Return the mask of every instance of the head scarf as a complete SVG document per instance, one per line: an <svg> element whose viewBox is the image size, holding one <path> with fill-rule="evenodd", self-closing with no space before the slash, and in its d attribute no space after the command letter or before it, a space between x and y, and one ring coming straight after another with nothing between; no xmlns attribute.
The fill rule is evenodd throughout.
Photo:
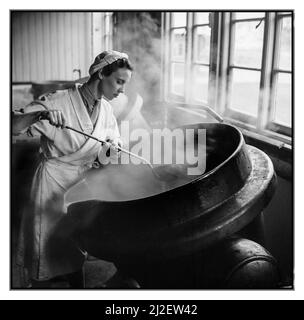
<svg viewBox="0 0 304 320"><path fill-rule="evenodd" d="M109 65L116 61L120 59L128 59L128 55L126 53L122 53L117 51L111 50L107 51L105 51L98 55L95 59L92 65L90 66L89 71L90 76L91 76L98 71L102 70L106 65Z"/></svg>

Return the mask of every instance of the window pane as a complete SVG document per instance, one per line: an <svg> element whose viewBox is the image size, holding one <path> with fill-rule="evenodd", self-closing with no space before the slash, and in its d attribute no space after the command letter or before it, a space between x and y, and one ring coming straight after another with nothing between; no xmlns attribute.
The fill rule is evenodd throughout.
<svg viewBox="0 0 304 320"><path fill-rule="evenodd" d="M275 102L275 112L274 121L285 125L291 127L291 74L279 73L276 91Z"/></svg>
<svg viewBox="0 0 304 320"><path fill-rule="evenodd" d="M211 32L209 27L207 26L203 26L205 27L199 27L195 28L194 35L194 61L199 62L205 63L209 64L210 42L210 36Z"/></svg>
<svg viewBox="0 0 304 320"><path fill-rule="evenodd" d="M194 66L194 74L192 92L192 98L196 100L207 102L208 100L208 92L209 72L209 67L203 66Z"/></svg>
<svg viewBox="0 0 304 320"><path fill-rule="evenodd" d="M110 17L111 16L107 15L105 17L105 32L107 35L110 31Z"/></svg>
<svg viewBox="0 0 304 320"><path fill-rule="evenodd" d="M196 13L195 14L195 24L209 24L209 12L198 12Z"/></svg>
<svg viewBox="0 0 304 320"><path fill-rule="evenodd" d="M183 29L178 29L172 30L172 35L171 54L171 58L174 60L181 61L185 61L185 57L186 37L186 29L181 28Z"/></svg>
<svg viewBox="0 0 304 320"><path fill-rule="evenodd" d="M261 18L265 17L265 12L236 12L235 15L234 19L248 19L257 18Z"/></svg>
<svg viewBox="0 0 304 320"><path fill-rule="evenodd" d="M172 63L171 68L171 93L183 96L184 94L184 85L185 73L185 69L184 64L174 63Z"/></svg>
<svg viewBox="0 0 304 320"><path fill-rule="evenodd" d="M236 23L235 34L234 60L233 61L234 64L239 66L259 68L261 67L262 52L263 44L263 39L264 23L257 28L256 29L257 22L242 22L240 23Z"/></svg>
<svg viewBox="0 0 304 320"><path fill-rule="evenodd" d="M288 70L291 71L291 17L285 17L287 18L283 18L283 20L280 38L280 43L279 62L279 68L284 70Z"/></svg>
<svg viewBox="0 0 304 320"><path fill-rule="evenodd" d="M258 108L259 91L260 79L260 72L248 70L243 70L233 69L232 81L231 104L230 103L231 109L253 116L257 116Z"/></svg>
<svg viewBox="0 0 304 320"><path fill-rule="evenodd" d="M186 25L186 17L187 13L185 12L176 12L171 14L171 26L174 27L185 27Z"/></svg>

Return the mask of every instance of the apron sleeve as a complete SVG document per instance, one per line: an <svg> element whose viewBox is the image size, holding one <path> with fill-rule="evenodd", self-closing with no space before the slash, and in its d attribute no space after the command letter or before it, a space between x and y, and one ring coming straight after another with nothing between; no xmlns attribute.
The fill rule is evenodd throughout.
<svg viewBox="0 0 304 320"><path fill-rule="evenodd" d="M29 136L34 136L43 135L47 137L49 139L53 141L55 136L56 128L56 127L50 124L48 120L40 120L35 123L36 124L31 125L28 129L25 130ZM53 109L52 107L52 103L46 96L42 96L40 100L35 100L25 107L24 112L25 113L27 113L35 111L40 111Z"/></svg>

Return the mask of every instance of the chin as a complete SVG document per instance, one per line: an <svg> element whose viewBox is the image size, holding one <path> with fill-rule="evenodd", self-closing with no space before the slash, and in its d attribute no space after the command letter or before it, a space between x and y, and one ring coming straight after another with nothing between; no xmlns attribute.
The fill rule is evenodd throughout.
<svg viewBox="0 0 304 320"><path fill-rule="evenodd" d="M114 99L116 97L112 96L104 96L106 99L110 101Z"/></svg>
<svg viewBox="0 0 304 320"><path fill-rule="evenodd" d="M113 97L109 97L104 95L104 97L103 95L104 99L107 99L105 100L109 101L113 100Z"/></svg>
<svg viewBox="0 0 304 320"><path fill-rule="evenodd" d="M106 99L106 100L110 101L117 98L118 96L119 95L114 95L108 96L104 95L104 96Z"/></svg>

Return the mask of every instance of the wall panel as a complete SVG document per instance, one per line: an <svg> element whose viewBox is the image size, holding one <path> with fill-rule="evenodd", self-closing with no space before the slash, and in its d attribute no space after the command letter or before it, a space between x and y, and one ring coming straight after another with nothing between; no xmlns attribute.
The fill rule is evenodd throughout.
<svg viewBox="0 0 304 320"><path fill-rule="evenodd" d="M47 12L12 12L12 50L11 54L12 58L12 82L31 82L51 80L69 80L78 79L79 72L73 72L74 69L80 69L82 77L87 75L89 66L92 61L92 13L88 12L57 12L53 11Z"/></svg>

